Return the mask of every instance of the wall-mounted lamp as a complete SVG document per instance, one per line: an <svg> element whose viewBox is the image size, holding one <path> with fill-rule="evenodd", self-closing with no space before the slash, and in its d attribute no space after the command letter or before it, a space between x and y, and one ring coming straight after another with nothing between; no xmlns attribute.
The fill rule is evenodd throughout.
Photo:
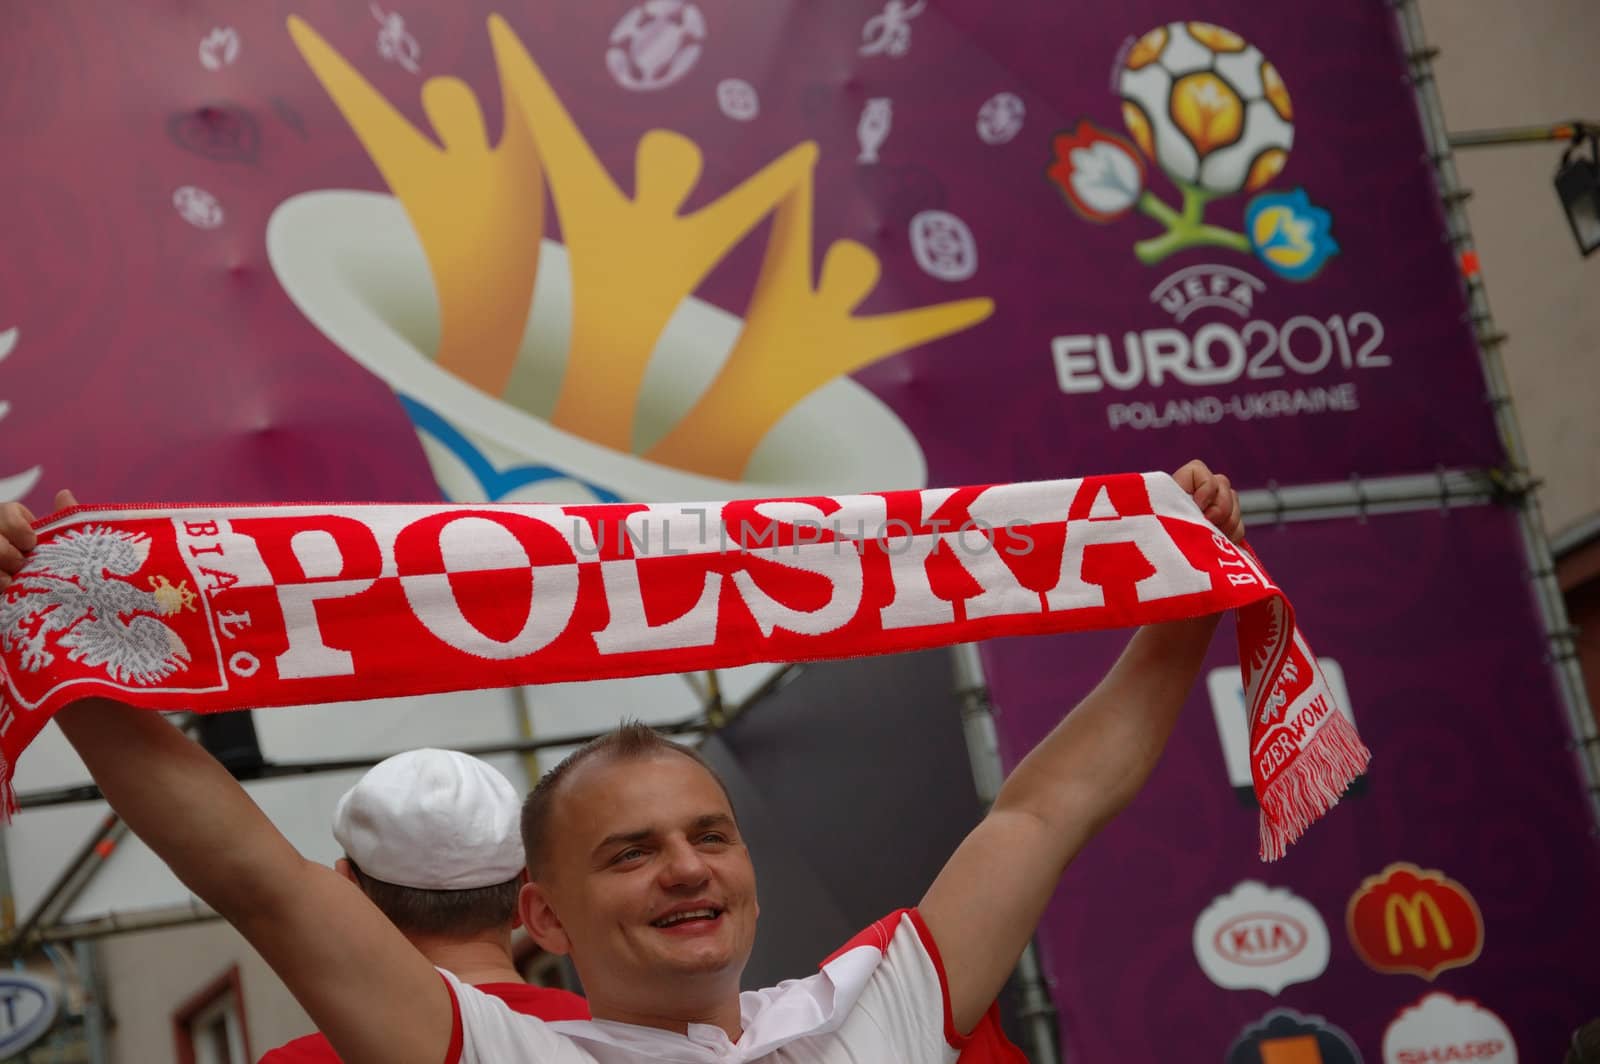
<svg viewBox="0 0 1600 1064"><path fill-rule="evenodd" d="M1569 142L1554 179L1554 184L1582 255L1587 256L1600 249L1600 124L1580 120L1548 125L1450 133L1449 140L1452 149L1473 148L1565 140ZM1588 158L1581 154L1585 143L1589 148Z"/></svg>
<svg viewBox="0 0 1600 1064"><path fill-rule="evenodd" d="M1582 255L1587 256L1600 249L1600 133L1591 128L1577 127L1570 146L1564 154L1554 179L1555 186ZM1589 156L1585 159L1580 153L1586 141L1589 148Z"/></svg>

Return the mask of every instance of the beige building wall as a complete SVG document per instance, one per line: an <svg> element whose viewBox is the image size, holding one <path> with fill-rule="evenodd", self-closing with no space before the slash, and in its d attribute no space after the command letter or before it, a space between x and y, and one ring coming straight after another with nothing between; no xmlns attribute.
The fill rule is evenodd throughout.
<svg viewBox="0 0 1600 1064"><path fill-rule="evenodd" d="M1546 481L1540 499L1547 531L1554 537L1600 512L1600 328L1600 253L1581 259L1552 185L1563 144L1465 149L1455 155L1462 180L1475 194L1467 205L1491 305L1500 330L1510 335L1503 354L1533 473ZM1459 131L1580 119L1600 120L1600 2L1586 0L1420 0L1425 30L1440 54L1434 63L1450 130Z"/></svg>
<svg viewBox="0 0 1600 1064"><path fill-rule="evenodd" d="M108 1043L111 1064L145 1064L176 1059L172 1020L175 1011L234 967L238 967L251 1060L267 1050L315 1029L312 1022L265 963L232 927L218 920L207 923L110 937L101 941L99 963L107 991Z"/></svg>

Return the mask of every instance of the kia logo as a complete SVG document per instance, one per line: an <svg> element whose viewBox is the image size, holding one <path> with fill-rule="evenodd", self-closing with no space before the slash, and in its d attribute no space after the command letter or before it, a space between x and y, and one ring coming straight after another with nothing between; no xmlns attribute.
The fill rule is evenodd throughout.
<svg viewBox="0 0 1600 1064"><path fill-rule="evenodd" d="M1251 912L1234 917L1220 926L1215 934L1213 943L1218 953L1232 962L1245 965L1262 966L1278 964L1297 956L1307 945L1308 932L1301 923L1283 914L1260 912Z"/></svg>

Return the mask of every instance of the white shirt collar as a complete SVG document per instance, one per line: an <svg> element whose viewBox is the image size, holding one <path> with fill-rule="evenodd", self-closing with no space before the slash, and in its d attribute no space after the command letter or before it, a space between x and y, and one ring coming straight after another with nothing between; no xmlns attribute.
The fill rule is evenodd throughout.
<svg viewBox="0 0 1600 1064"><path fill-rule="evenodd" d="M742 1034L737 1043L731 1042L720 1026L690 1023L686 1036L656 1028L604 1020L551 1022L551 1029L577 1041L610 1046L647 1059L683 1064L699 1064L706 1061L755 1061L798 1039L828 1033L841 1026L884 956L879 948L864 945L842 954L812 976L740 995Z"/></svg>

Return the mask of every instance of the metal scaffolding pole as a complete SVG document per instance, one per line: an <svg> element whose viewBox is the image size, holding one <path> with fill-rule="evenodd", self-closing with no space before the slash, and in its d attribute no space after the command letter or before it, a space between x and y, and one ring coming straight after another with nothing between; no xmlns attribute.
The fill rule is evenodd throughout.
<svg viewBox="0 0 1600 1064"><path fill-rule="evenodd" d="M96 918L42 928L35 937L39 943L62 942L84 942L113 935L154 930L220 920L221 916L198 900L191 898L189 903L164 908L123 913L114 911Z"/></svg>
<svg viewBox="0 0 1600 1064"><path fill-rule="evenodd" d="M961 707L963 726L977 792L985 811L992 804L1004 779L987 683L976 644L965 643L952 646L953 669ZM1030 941L1018 960L1012 979L1020 995L1019 1017L1025 1026L1028 1055L1033 1064L1059 1064L1059 1017L1039 963L1035 939Z"/></svg>
<svg viewBox="0 0 1600 1064"><path fill-rule="evenodd" d="M110 1060L105 1002L105 990L101 976L96 944L80 940L73 943L75 961L83 997L84 1038L89 1052L89 1064L109 1064Z"/></svg>
<svg viewBox="0 0 1600 1064"><path fill-rule="evenodd" d="M1600 739L1577 656L1575 632L1568 619L1544 528L1522 435L1517 421L1500 350L1506 338L1496 328L1477 263L1473 237L1464 204L1467 196L1457 173L1442 104L1431 63L1437 51L1428 47L1417 0L1394 0L1426 139L1448 223L1449 236L1462 267L1470 313L1499 432L1509 463L1503 481L1508 496L1515 501L1528 565L1528 574L1545 630L1550 659L1575 740L1575 753L1589 790L1593 832L1600 838Z"/></svg>
<svg viewBox="0 0 1600 1064"><path fill-rule="evenodd" d="M1282 486L1271 484L1265 489L1240 491L1241 510L1256 528L1259 518L1271 518L1274 525L1297 521L1350 517L1482 505L1499 500L1506 494L1493 474L1476 471L1450 471L1442 469L1433 474L1390 476L1372 479L1353 477L1345 481Z"/></svg>
<svg viewBox="0 0 1600 1064"><path fill-rule="evenodd" d="M7 941L13 936L16 926L16 913L14 889L10 872L7 828L0 828L0 941Z"/></svg>
<svg viewBox="0 0 1600 1064"><path fill-rule="evenodd" d="M1452 149L1503 146L1556 141L1571 141L1581 135L1593 135L1600 130L1600 123L1577 120L1570 120L1559 123L1468 131L1456 131L1448 133L1448 143Z"/></svg>
<svg viewBox="0 0 1600 1064"><path fill-rule="evenodd" d="M267 762L251 774L252 781L337 771L365 770L393 755L397 751L356 757L309 761ZM481 744L464 744L456 747L460 752L479 757L510 753L523 753L567 746L580 746L605 732L586 733ZM22 793L18 795L18 806L23 810L102 799L100 788L90 783ZM652 725L656 731L673 735L696 734L710 730L705 721L699 716L682 721Z"/></svg>
<svg viewBox="0 0 1600 1064"><path fill-rule="evenodd" d="M127 833L127 827L115 813L107 813L47 890L31 912L13 932L0 941L0 947L17 957L37 944L31 940L39 927L52 925L69 907L100 869L115 847Z"/></svg>

